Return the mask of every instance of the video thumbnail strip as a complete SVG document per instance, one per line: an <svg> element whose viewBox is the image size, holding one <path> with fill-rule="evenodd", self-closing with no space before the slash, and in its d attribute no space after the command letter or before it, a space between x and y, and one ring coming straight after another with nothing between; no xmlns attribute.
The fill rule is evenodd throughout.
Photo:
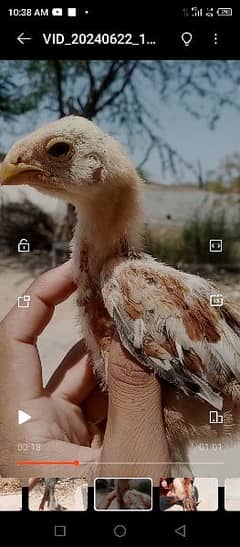
<svg viewBox="0 0 240 547"><path fill-rule="evenodd" d="M28 488L21 478L2 478L0 480L0 511L11 512L28 511L32 512L57 511L83 512L88 510L93 511L152 511L156 512L187 511L203 512L218 511L236 512L240 511L240 478L226 478L225 483L225 488L218 486L217 478L207 477L161 477L159 481L159 488L153 487L151 478L129 478L124 477L108 478L95 478L94 487L89 489L86 480L77 478L32 478L28 480Z"/></svg>

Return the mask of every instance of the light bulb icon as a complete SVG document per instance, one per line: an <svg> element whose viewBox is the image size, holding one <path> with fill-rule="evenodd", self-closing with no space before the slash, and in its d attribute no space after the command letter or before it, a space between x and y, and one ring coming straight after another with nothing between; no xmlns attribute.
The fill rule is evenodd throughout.
<svg viewBox="0 0 240 547"><path fill-rule="evenodd" d="M192 34L189 32L184 32L183 34L182 32L181 38L183 41L185 46L189 46L190 43L192 39Z"/></svg>

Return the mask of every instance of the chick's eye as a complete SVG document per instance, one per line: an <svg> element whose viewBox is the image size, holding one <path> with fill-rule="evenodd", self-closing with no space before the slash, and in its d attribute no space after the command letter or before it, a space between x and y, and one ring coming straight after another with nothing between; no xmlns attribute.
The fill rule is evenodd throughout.
<svg viewBox="0 0 240 547"><path fill-rule="evenodd" d="M48 151L48 154L55 158L64 158L69 154L70 150L70 144L65 142L58 142L49 147L47 151Z"/></svg>

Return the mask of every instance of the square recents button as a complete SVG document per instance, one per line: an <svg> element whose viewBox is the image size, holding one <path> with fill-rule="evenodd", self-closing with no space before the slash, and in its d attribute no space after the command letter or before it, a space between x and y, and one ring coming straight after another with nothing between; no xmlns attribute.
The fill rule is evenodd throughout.
<svg viewBox="0 0 240 547"><path fill-rule="evenodd" d="M54 528L54 536L57 537L65 537L66 535L66 526L64 525L55 525Z"/></svg>

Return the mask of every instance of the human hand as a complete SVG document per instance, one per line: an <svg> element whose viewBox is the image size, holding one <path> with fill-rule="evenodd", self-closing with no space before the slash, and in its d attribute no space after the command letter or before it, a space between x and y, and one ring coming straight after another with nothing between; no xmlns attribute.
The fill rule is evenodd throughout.
<svg viewBox="0 0 240 547"><path fill-rule="evenodd" d="M118 338L113 340L110 350L108 370L108 384L109 398L108 417L101 458L101 465L98 470L98 476L107 477L152 477L155 485L159 485L159 476L168 476L169 472L169 456L162 411L162 404L160 383L154 374L150 373L141 367L128 352L124 350Z"/></svg>
<svg viewBox="0 0 240 547"><path fill-rule="evenodd" d="M105 418L107 401L105 395L99 391L83 341L75 345L65 357L45 388L42 381L42 370L37 345L37 339L52 318L55 306L67 298L76 288L71 275L72 266L70 261L65 264L42 275L31 285L27 292L31 297L30 307L19 309L15 306L1 323L0 330L1 364L0 407L0 472L6 476L61 476L65 475L86 476L89 468L83 462L95 462L99 456L99 450L91 447L93 436L93 429L88 423L99 423ZM79 460L81 465L75 468L71 465L39 465L16 467L16 460L66 460L70 461ZM17 409L22 409L33 417L30 421L20 426L17 423ZM18 443L25 443L30 449L24 453L19 453L17 449ZM39 443L40 451L32 450L32 443Z"/></svg>
<svg viewBox="0 0 240 547"><path fill-rule="evenodd" d="M71 263L69 262L40 276L27 291L31 298L31 306L27 309L14 307L0 325L0 341L2 357L2 380L0 388L0 444L1 448L0 469L4 475L33 476L64 476L73 474L73 466L34 466L27 469L16 468L16 461L20 459L17 449L18 442L39 443L42 449L38 452L26 452L24 459L33 460L80 460L80 462L96 462L99 457L99 451L91 447L93 435L88 423L99 423L106 417L107 407L106 395L99 391L83 342L76 345L67 355L45 388L42 383L41 365L37 347L37 339L52 317L55 305L66 299L76 288L72 280ZM157 379L139 366L129 354L123 350L118 340L114 340L110 350L108 375L109 393L109 406L107 426L101 457L101 464L95 475L102 476L153 476L157 484L160 475L167 474L167 466L161 463L169 459L162 416L160 387ZM18 407L32 415L32 420L18 427L16 419ZM95 466L82 465L74 470L75 476L93 474Z"/></svg>

